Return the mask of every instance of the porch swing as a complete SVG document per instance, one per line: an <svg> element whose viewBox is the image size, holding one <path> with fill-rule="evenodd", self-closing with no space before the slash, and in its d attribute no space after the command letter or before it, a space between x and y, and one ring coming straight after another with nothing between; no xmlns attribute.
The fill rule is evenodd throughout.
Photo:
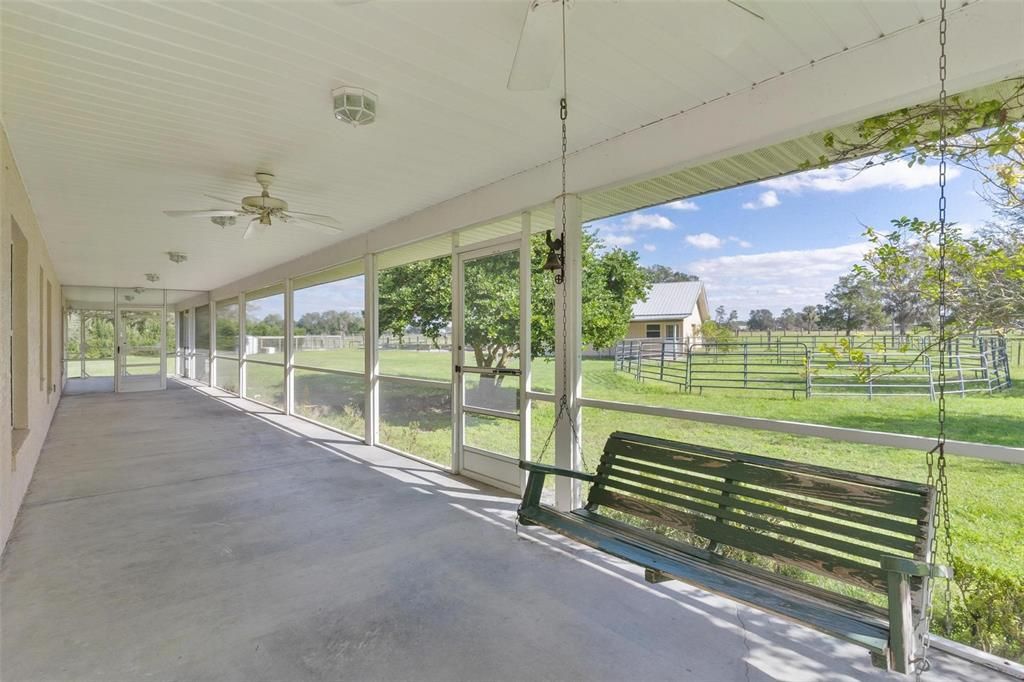
<svg viewBox="0 0 1024 682"><path fill-rule="evenodd" d="M936 445L926 454L927 478L924 484L623 432L610 435L595 472L589 473L530 462L519 463L529 474L518 514L519 524L541 526L644 568L647 582L678 580L775 614L865 648L876 666L903 673L927 671L933 578L944 578L947 632L952 569L935 563L942 537L947 565L952 560L945 452L946 279L946 1L940 0L939 43L939 258L938 431ZM591 484L585 505L564 513L541 503L546 476L566 477ZM548 240L553 252L544 269L555 271L563 296L562 352L567 353L566 283L560 273L565 259L555 252L566 243L566 208L563 200L561 239ZM559 423L566 421L576 448L580 442L566 393L568 365L562 358L563 390L553 428L542 448L545 452ZM736 558L736 553L829 579L816 586ZM560 110L562 130L562 198L566 196L566 140L567 100L564 89ZM884 595L887 609L849 594ZM565 70L565 3L562 7L563 75Z"/></svg>

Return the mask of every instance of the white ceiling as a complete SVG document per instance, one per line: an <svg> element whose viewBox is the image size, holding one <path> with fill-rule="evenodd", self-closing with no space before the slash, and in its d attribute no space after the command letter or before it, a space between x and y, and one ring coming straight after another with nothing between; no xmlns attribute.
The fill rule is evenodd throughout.
<svg viewBox="0 0 1024 682"><path fill-rule="evenodd" d="M161 284L172 288L210 289L550 161L558 154L558 81L545 92L510 92L504 87L528 1L453 2L377 0L366 2L3 2L3 120L61 280L73 284L137 286L147 271L161 274ZM933 17L938 3L900 0L743 1L767 21L752 20L723 0L646 2L577 0L569 18L570 149L581 149ZM258 167L278 175L273 190L297 210L334 215L347 229L336 237L292 226L277 226L259 240L241 241L239 228L221 229L204 220L170 220L162 210L222 208L202 193L239 198L258 189L251 175ZM332 119L330 89L345 83L367 87L380 93L379 121L356 130ZM165 251L186 251L190 260L178 266L168 262Z"/></svg>

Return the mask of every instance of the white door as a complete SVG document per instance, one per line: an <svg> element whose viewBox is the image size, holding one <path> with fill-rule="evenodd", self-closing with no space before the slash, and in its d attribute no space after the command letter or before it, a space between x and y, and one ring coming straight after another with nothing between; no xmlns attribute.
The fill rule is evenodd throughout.
<svg viewBox="0 0 1024 682"><path fill-rule="evenodd" d="M456 369L456 469L466 475L507 490L519 492L521 479L518 467L520 448L520 288L519 279L520 255L518 242L506 242L496 246L460 253L457 258L458 291L455 309Z"/></svg>
<svg viewBox="0 0 1024 682"><path fill-rule="evenodd" d="M117 354L116 391L123 392L165 389L166 383L165 364L166 360L164 351L166 328L166 320L163 306L156 307L120 307L117 313L117 329L118 339Z"/></svg>

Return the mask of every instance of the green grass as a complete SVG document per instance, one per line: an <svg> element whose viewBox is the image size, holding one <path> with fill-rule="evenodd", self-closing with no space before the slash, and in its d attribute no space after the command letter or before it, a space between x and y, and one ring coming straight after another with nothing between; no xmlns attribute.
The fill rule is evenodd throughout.
<svg viewBox="0 0 1024 682"><path fill-rule="evenodd" d="M935 435L937 404L927 398L803 398L730 390L708 390L702 395L681 393L674 387L650 381L642 383L613 369L611 361L587 358L584 364L584 394L592 398L927 436ZM587 467L592 469L609 433L619 429L903 479L924 481L926 473L924 453L884 448L588 408L584 409L582 435ZM954 540L963 558L1024 577L1024 505L1020 504L1020 491L1024 489L1024 466L953 456L948 459ZM402 450L449 466L452 435L450 393L448 386L424 387L382 380L382 442ZM948 399L948 436L955 439L1024 447L1024 389L1016 388L992 395L954 396ZM303 371L296 376L296 402L299 413L357 435L363 431L361 380ZM383 351L380 360L382 373L450 382L450 354L425 351ZM283 369L250 363L248 379L251 397L273 404L283 403ZM473 424L471 434L474 443L501 452L516 452L518 435L498 420ZM364 364L359 350L300 352L296 363L361 371ZM551 461L553 447L541 453L554 414L551 403L534 403L532 451L535 458ZM534 361L533 389L552 392L555 371L551 360ZM259 356L261 360L280 361L281 356Z"/></svg>

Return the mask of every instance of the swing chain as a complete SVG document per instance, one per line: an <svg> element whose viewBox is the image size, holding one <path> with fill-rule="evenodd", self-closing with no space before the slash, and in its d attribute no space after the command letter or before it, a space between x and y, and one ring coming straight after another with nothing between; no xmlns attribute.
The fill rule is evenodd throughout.
<svg viewBox="0 0 1024 682"><path fill-rule="evenodd" d="M578 429L569 405L568 394L569 390L568 355L568 295L564 274L556 275L554 284L562 286L562 348L563 352L562 365L562 393L559 400L557 413L540 452L541 458L548 451L550 443L557 429L558 422L564 417L570 426L574 451L579 452L584 469L588 469L579 441ZM561 216L561 239L564 248L567 243L567 155L568 151L567 132L568 107L567 102L567 58L565 20L567 0L562 0L562 39L563 95L560 100L559 115L561 123Z"/></svg>
<svg viewBox="0 0 1024 682"><path fill-rule="evenodd" d="M944 551L943 558L947 565L952 565L952 542L945 447L946 439L946 363L947 355L946 320L948 316L947 295L946 183L947 179L947 100L946 83L947 67L946 44L947 33L946 0L939 0L940 11L939 26L939 74L940 90L938 104L939 199L938 204L939 231L938 236L939 263L938 270L939 285L938 358L938 433L936 446L926 454L927 484L936 488L937 498L933 518L933 526L936 530L931 539L930 555L933 561L940 555L940 531ZM930 668L927 655L931 640L929 626L933 609L931 595L925 593L923 647L921 657L915 660L915 671L918 677ZM943 596L943 632L948 636L951 631L951 579L945 579Z"/></svg>

